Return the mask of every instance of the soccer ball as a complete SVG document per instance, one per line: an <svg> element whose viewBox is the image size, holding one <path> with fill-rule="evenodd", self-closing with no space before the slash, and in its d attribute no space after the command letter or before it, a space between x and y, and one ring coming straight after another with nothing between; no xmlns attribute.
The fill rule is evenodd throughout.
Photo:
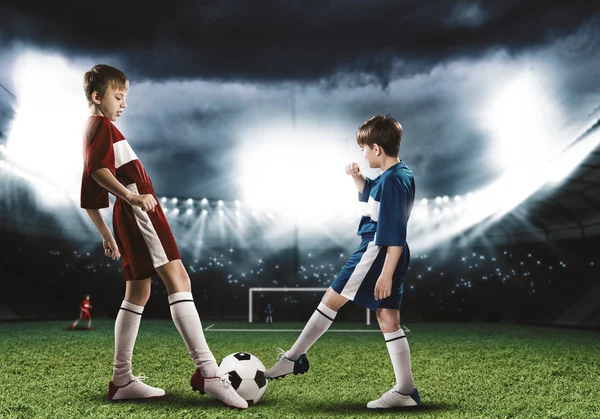
<svg viewBox="0 0 600 419"><path fill-rule="evenodd" d="M245 399L249 405L254 405L261 399L266 391L268 383L264 374L265 368L262 362L255 356L251 354L243 352L237 352L227 356L221 361L219 366L222 372L229 374L229 378L233 387L241 397Z"/></svg>

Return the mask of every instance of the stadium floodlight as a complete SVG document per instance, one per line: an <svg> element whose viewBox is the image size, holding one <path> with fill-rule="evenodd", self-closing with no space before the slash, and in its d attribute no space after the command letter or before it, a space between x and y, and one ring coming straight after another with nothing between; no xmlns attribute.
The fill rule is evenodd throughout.
<svg viewBox="0 0 600 419"><path fill-rule="evenodd" d="M187 202L188 205L192 205L193 204L193 200L192 198L188 198L186 202Z"/></svg>
<svg viewBox="0 0 600 419"><path fill-rule="evenodd" d="M172 198L171 201L173 204L177 204L178 203L178 199L176 198Z"/></svg>
<svg viewBox="0 0 600 419"><path fill-rule="evenodd" d="M186 212L187 215L191 215L193 212L193 210L191 209L187 209Z"/></svg>
<svg viewBox="0 0 600 419"><path fill-rule="evenodd" d="M208 203L208 199L206 198L202 198L201 203L203 205L207 205Z"/></svg>
<svg viewBox="0 0 600 419"><path fill-rule="evenodd" d="M356 197L343 169L348 161L355 160L359 151L354 141L353 153L349 153L342 129L307 124L295 129L286 122L276 122L267 127L261 126L257 131L246 131L238 155L238 178L241 182L240 188L244 204L262 211L291 211L306 215L303 221L307 224L322 226L323 214L333 214L337 209L344 210L354 205ZM269 179L269 188L264 188L264 179Z"/></svg>
<svg viewBox="0 0 600 419"><path fill-rule="evenodd" d="M81 78L86 69L75 66L59 55L34 52L25 52L16 59L13 76L16 100L14 107L15 114L8 128L5 153L14 164L33 175L42 178L69 194L75 194L79 192L83 160L81 154L81 135L84 123L89 115L86 99L81 89ZM63 194L56 196L45 194L44 201L48 203L70 205L71 201L64 198ZM68 120L56 116L56 112L49 112L47 100L41 98L52 98L52 109L60 109L60 115L69 115ZM41 197L45 191L38 191Z"/></svg>
<svg viewBox="0 0 600 419"><path fill-rule="evenodd" d="M525 70L519 69L503 83L499 83L491 93L487 104L481 107L481 115L479 119L484 130L491 135L493 147L493 157L498 169L502 171L524 169L541 166L546 163L548 159L554 157L564 143L565 138L561 134L563 126L563 119L557 103L550 95L552 88L544 78L543 69L538 69L535 76L529 69Z"/></svg>
<svg viewBox="0 0 600 419"><path fill-rule="evenodd" d="M296 287L292 288L282 287L253 287L249 289L249 306L248 319L249 323L253 323L253 292L281 292L285 293L290 292L325 292L329 288L315 287ZM367 307L366 312L366 325L370 325L370 311Z"/></svg>
<svg viewBox="0 0 600 419"><path fill-rule="evenodd" d="M224 204L223 200L218 200L218 203L217 203L219 207L223 207L224 205Z"/></svg>

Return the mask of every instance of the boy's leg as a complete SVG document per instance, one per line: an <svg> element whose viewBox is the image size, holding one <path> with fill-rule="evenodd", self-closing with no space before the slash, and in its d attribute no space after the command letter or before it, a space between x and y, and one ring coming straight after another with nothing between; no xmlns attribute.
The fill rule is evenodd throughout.
<svg viewBox="0 0 600 419"><path fill-rule="evenodd" d="M298 374L305 373L308 369L308 361L305 354L308 350L328 329L333 322L338 311L348 300L340 295L330 287L326 292L321 302L309 320L298 338L290 350L282 354L278 362L271 368L265 371L265 377L270 378L279 378L292 373Z"/></svg>
<svg viewBox="0 0 600 419"><path fill-rule="evenodd" d="M161 397L165 394L164 390L150 386L142 382L132 374L132 355L139 328L144 307L150 295L151 282L149 278L142 280L131 280L126 282L126 291L124 300L121 304L115 323L115 351L113 371L113 377L109 385L109 399L114 400L150 398L156 398Z"/></svg>
<svg viewBox="0 0 600 419"><path fill-rule="evenodd" d="M414 386L411 368L410 351L406 336L400 325L400 319L399 310L379 308L376 313L378 322L383 333L386 344L392 363L396 379L396 385L379 399L369 402L366 407L373 409L384 409L388 408L416 406L420 403L420 398L418 392Z"/></svg>
<svg viewBox="0 0 600 419"><path fill-rule="evenodd" d="M149 298L151 285L150 279L132 280L126 282L126 291L124 300L121 304L115 323L115 355L112 382L118 386L122 386L133 380L132 369L132 356L135 343L138 333L144 307Z"/></svg>
<svg viewBox="0 0 600 419"><path fill-rule="evenodd" d="M185 343L191 358L198 368L192 377L191 384L194 389L199 391L203 394L208 393L229 406L244 409L248 407L247 403L231 386L227 375L223 374L217 364L214 356L209 348L204 335L201 321L192 296L190 279L180 259L177 259L155 269L166 286L172 318Z"/></svg>
<svg viewBox="0 0 600 419"><path fill-rule="evenodd" d="M214 377L219 371L215 358L207 345L202 326L193 298L191 291L191 286L189 278L180 260L175 260L156 269L165 284L167 289L168 297L172 318L186 345L192 359L201 372L206 377Z"/></svg>

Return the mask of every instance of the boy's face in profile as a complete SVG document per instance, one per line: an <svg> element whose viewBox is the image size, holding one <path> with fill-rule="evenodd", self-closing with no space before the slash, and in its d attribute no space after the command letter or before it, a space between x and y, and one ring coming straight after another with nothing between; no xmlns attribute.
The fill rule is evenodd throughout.
<svg viewBox="0 0 600 419"><path fill-rule="evenodd" d="M376 153L375 149L371 147L367 144L363 144L362 148L363 152L363 156L367 161L369 163L369 167L372 168L379 168L380 166L379 158L376 154Z"/></svg>
<svg viewBox="0 0 600 419"><path fill-rule="evenodd" d="M125 89L114 89L111 85L107 90L101 99L94 91L93 101L96 106L104 116L114 122L120 117L123 111L127 106L126 99L128 91L128 86L126 85Z"/></svg>

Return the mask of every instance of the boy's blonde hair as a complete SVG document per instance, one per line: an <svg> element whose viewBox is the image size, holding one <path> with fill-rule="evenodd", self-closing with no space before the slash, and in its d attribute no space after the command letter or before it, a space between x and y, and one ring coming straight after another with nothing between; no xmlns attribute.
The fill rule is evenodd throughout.
<svg viewBox="0 0 600 419"><path fill-rule="evenodd" d="M100 64L95 66L90 70L85 73L83 81L84 91L89 104L92 104L92 95L95 90L99 95L102 98L110 86L111 87L116 90L124 90L128 89L128 80L124 73L114 67L104 64Z"/></svg>
<svg viewBox="0 0 600 419"><path fill-rule="evenodd" d="M399 153L402 136L402 127L399 122L387 115L375 115L363 123L358 129L356 138L359 146L363 147L365 144L372 148L375 143L382 148L387 156L397 157Z"/></svg>

